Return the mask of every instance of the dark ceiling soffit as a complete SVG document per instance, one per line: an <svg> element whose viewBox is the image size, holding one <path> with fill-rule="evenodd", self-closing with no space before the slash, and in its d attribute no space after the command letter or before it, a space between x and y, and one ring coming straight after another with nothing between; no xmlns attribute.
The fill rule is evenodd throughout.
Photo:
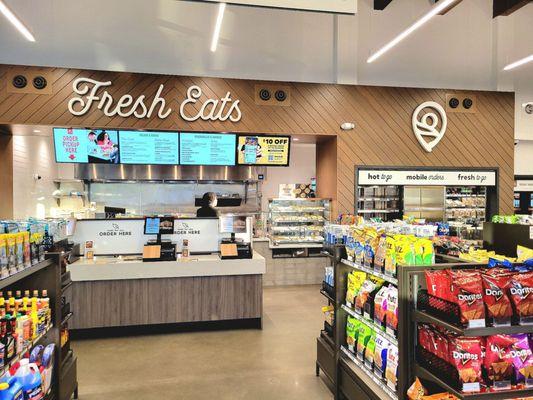
<svg viewBox="0 0 533 400"><path fill-rule="evenodd" d="M511 14L529 3L533 2L533 0L493 0L493 18L500 16L507 16Z"/></svg>
<svg viewBox="0 0 533 400"><path fill-rule="evenodd" d="M241 4L237 3L233 3L229 0L230 1L226 1L226 4L230 4L233 6L243 7L260 8L265 8L277 10L282 10L302 12L306 12L319 13L327 14L348 15L356 15L352 13L340 13L316 10L307 10L298 8L284 7L273 7L254 5ZM183 0L181 1L198 2L202 2L205 4L205 0Z"/></svg>
<svg viewBox="0 0 533 400"><path fill-rule="evenodd" d="M383 10L394 0L374 0L374 10Z"/></svg>

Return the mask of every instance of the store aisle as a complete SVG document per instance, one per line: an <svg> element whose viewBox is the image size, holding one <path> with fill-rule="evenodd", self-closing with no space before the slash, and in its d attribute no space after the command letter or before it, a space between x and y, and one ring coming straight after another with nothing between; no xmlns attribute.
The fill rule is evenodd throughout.
<svg viewBox="0 0 533 400"><path fill-rule="evenodd" d="M264 288L264 329L168 334L76 341L73 345L78 357L79 394L81 400L162 399L229 400L250 399L259 400L282 399L331 400L332 396L322 379L315 377L316 338L323 323L320 307L325 304L317 286L297 286L299 287Z"/></svg>

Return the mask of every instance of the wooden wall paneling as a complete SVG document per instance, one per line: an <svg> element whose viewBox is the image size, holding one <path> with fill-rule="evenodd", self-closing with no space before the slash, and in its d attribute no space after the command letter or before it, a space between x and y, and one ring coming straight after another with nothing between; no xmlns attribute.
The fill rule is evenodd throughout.
<svg viewBox="0 0 533 400"><path fill-rule="evenodd" d="M331 211L331 217L335 218L337 214L337 201L338 196L337 189L337 177L338 171L337 158L337 138L331 138L333 139L324 140L317 144L316 149L316 168L317 190L317 196L321 198L329 198L333 199Z"/></svg>
<svg viewBox="0 0 533 400"><path fill-rule="evenodd" d="M7 219L13 218L13 146L12 137L8 135L0 133L0 218Z"/></svg>
<svg viewBox="0 0 533 400"><path fill-rule="evenodd" d="M42 95L37 98L6 93L5 85L0 85L0 123L35 124L65 126L92 126L116 128L224 131L250 133L337 135L337 163L336 192L338 212L353 211L354 185L354 165L467 166L500 167L500 212L512 212L512 195L514 168L514 97L512 93L358 86L297 83L282 83L291 87L291 105L287 107L273 107L256 105L254 99L254 86L263 82L245 80L170 76L96 71L73 70L54 68L54 94L44 101ZM150 99L155 93L160 83L164 83L167 103L174 111L165 121L155 117L141 120L117 117L110 118L103 116L100 110L93 109L84 117L74 117L67 112L66 105L72 93L72 81L80 75L100 80L113 80L113 85L107 90L116 97L128 92L135 95L142 93ZM456 93L460 95L476 95L476 113L448 113L449 126L446 135L432 153L425 153L412 133L411 116L414 109L423 101L434 100L445 105L446 93ZM218 98L230 91L233 99L239 99L243 116L239 123L203 121L188 122L179 118L179 104L185 99L187 88L194 84L200 86L205 94ZM346 121L354 122L357 127L352 131L340 131L340 124ZM6 72L10 66L0 65L0 79L5 82ZM192 109L200 110L197 104ZM267 82L273 86L279 83Z"/></svg>

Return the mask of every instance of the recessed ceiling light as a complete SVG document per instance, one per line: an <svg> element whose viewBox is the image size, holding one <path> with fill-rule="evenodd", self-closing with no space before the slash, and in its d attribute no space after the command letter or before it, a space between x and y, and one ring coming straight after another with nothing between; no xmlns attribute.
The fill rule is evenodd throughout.
<svg viewBox="0 0 533 400"><path fill-rule="evenodd" d="M297 138L293 138L294 141L298 141L301 139Z"/></svg>
<svg viewBox="0 0 533 400"><path fill-rule="evenodd" d="M425 14L410 26L381 48L373 54L367 59L367 63L371 63L391 49L416 30L426 23L432 18L438 14L439 14L451 6L455 3L462 0L445 0L437 3Z"/></svg>
<svg viewBox="0 0 533 400"><path fill-rule="evenodd" d="M38 129L34 129L33 132L35 133L39 133L42 131Z"/></svg>
<svg viewBox="0 0 533 400"><path fill-rule="evenodd" d="M0 0L0 11L17 29L28 41L35 42L35 38L28 29L14 13L6 6L2 0Z"/></svg>
<svg viewBox="0 0 533 400"><path fill-rule="evenodd" d="M224 15L226 4L227 3L219 3L219 6L217 18L213 33L212 41L210 50L212 51L210 52L216 52L218 44L221 27Z"/></svg>
<svg viewBox="0 0 533 400"><path fill-rule="evenodd" d="M517 61L516 61L504 67L504 70L510 70L525 64L533 61L533 54L530 55Z"/></svg>

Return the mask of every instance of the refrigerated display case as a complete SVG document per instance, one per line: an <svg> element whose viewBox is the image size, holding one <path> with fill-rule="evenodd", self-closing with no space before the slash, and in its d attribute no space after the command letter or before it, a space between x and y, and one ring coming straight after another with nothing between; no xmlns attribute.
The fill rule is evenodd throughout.
<svg viewBox="0 0 533 400"><path fill-rule="evenodd" d="M330 218L330 199L312 198L305 198L295 199L269 199L269 237L273 246L288 247L306 247L310 246L321 247L324 241L324 225Z"/></svg>

